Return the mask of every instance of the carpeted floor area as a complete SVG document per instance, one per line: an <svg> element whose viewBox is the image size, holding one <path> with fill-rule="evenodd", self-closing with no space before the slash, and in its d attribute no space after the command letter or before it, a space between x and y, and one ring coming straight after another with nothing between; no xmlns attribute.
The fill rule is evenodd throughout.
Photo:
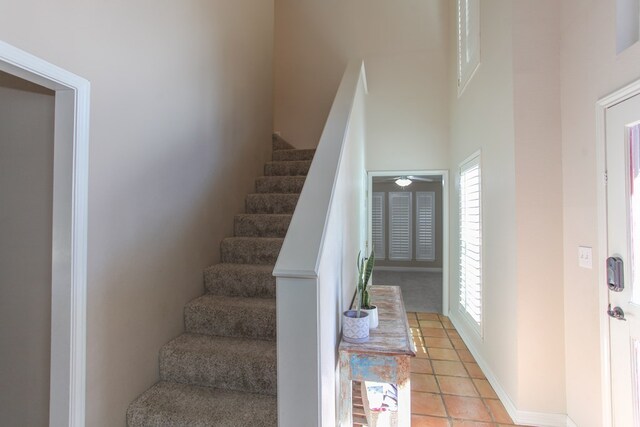
<svg viewBox="0 0 640 427"><path fill-rule="evenodd" d="M385 285L400 286L406 311L411 312L436 313L442 313L442 273L422 272L413 272L381 271L374 268L374 272L372 276L372 283L375 285Z"/></svg>

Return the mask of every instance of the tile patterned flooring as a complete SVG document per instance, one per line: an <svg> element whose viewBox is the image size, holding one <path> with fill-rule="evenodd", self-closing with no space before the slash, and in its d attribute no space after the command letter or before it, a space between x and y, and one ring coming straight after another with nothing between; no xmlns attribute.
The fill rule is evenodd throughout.
<svg viewBox="0 0 640 427"><path fill-rule="evenodd" d="M412 412L411 427L493 427L514 426L513 422L479 367L452 324L447 317L433 313L409 312L407 316L412 335L417 351L417 357L412 359L411 370L411 407Z"/></svg>

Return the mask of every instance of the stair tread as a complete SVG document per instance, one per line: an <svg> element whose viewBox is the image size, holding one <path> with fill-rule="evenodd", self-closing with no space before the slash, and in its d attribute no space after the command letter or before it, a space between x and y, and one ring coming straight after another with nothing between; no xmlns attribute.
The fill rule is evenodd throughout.
<svg viewBox="0 0 640 427"><path fill-rule="evenodd" d="M316 149L290 149L288 150L274 150L272 153L272 161L290 160L311 160L315 153Z"/></svg>
<svg viewBox="0 0 640 427"><path fill-rule="evenodd" d="M270 298L275 298L275 277L272 276L274 265L266 264L249 264L219 263L211 266L205 269L204 276L205 287L208 294L218 295Z"/></svg>
<svg viewBox="0 0 640 427"><path fill-rule="evenodd" d="M206 294L189 302L185 307L185 324L187 332L217 336L253 338L273 340L276 336L276 303L275 298L256 298L225 296Z"/></svg>
<svg viewBox="0 0 640 427"><path fill-rule="evenodd" d="M219 389L161 381L156 384L139 396L129 407L127 414L128 425L132 427L156 425L171 426L211 426L264 427L277 425L277 401L275 396Z"/></svg>
<svg viewBox="0 0 640 427"><path fill-rule="evenodd" d="M252 338L224 337L190 333L186 332L175 338L163 346L163 350L170 350L186 352L196 352L201 354L214 355L231 354L243 357L270 359L275 361L276 343L269 340L261 340Z"/></svg>
<svg viewBox="0 0 640 427"><path fill-rule="evenodd" d="M275 298L236 297L228 296L222 296L209 294L205 294L187 303L188 307L198 306L215 307L221 306L224 307L247 308L256 309L264 309L266 310L275 309L276 303Z"/></svg>
<svg viewBox="0 0 640 427"><path fill-rule="evenodd" d="M226 241L252 241L256 240L264 242L270 242L268 241L278 242L282 242L285 238L273 237L250 236L235 236L231 237L226 237L221 240Z"/></svg>
<svg viewBox="0 0 640 427"><path fill-rule="evenodd" d="M264 218L268 217L279 218L291 218L293 214L281 213L240 213L235 215L235 217L252 217L259 218L264 217Z"/></svg>
<svg viewBox="0 0 640 427"><path fill-rule="evenodd" d="M163 346L160 353L160 376L162 380L182 383L275 395L277 379L276 370L276 342L268 340L226 337L189 333L184 333Z"/></svg>
<svg viewBox="0 0 640 427"><path fill-rule="evenodd" d="M254 272L261 273L272 273L275 265L251 264L222 263L218 263L210 266L204 271L226 271L234 273Z"/></svg>
<svg viewBox="0 0 640 427"><path fill-rule="evenodd" d="M289 214L294 212L299 197L298 193L252 193L246 196L246 205L247 213L284 213Z"/></svg>

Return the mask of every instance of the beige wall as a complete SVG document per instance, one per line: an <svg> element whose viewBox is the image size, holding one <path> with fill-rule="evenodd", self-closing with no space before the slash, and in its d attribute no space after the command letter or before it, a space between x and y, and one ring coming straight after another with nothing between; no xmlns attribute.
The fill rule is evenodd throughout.
<svg viewBox="0 0 640 427"><path fill-rule="evenodd" d="M421 1L415 0L386 1L380 0L315 1L311 0L276 0L274 126L289 142L298 147L316 147L341 77L350 58L365 59L369 93L366 100L367 120L367 170L446 169L448 162L448 118L447 73L449 12L446 0Z"/></svg>
<svg viewBox="0 0 640 427"><path fill-rule="evenodd" d="M597 279L606 254L598 252L597 187L601 181L596 172L596 130L595 105L598 99L631 82L640 78L640 45L636 44L616 56L616 0L595 1L566 0L562 4L562 157L563 167L565 316L567 397L568 414L578 426L586 427L602 425L602 397L600 347L598 291L603 284ZM593 270L578 267L577 250L580 245L593 247Z"/></svg>
<svg viewBox="0 0 640 427"><path fill-rule="evenodd" d="M51 2L40 0L11 1L0 0L0 39L84 77L91 82L91 105L87 335L87 426L124 426L126 405L158 379L158 349L183 330L183 304L203 292L202 270L218 259L220 238L232 234L232 215L244 209L244 200L269 153L272 127L272 86L273 2L268 0L189 0L177 2Z"/></svg>
<svg viewBox="0 0 640 427"><path fill-rule="evenodd" d="M51 304L53 166L54 97L52 92L0 72L0 234L2 238L0 248L0 350L0 376L4 385L0 400L0 418L3 425L28 426L49 425L49 399Z"/></svg>
<svg viewBox="0 0 640 427"><path fill-rule="evenodd" d="M519 383L517 401L519 409L560 414L566 413L565 396L565 381L563 293L562 181L560 98L560 6L556 0L520 0L513 8L513 44L516 216L517 238L518 377Z"/></svg>
<svg viewBox="0 0 640 427"><path fill-rule="evenodd" d="M486 0L481 3L481 64L465 91L458 98L455 82L452 78L452 122L451 169L456 174L460 163L475 151L481 150L483 205L483 339L479 338L452 309L452 317L457 318L479 354L508 396L515 409L520 411L565 414L562 267L562 174L560 158L560 24L557 1L526 1ZM458 236L457 213L458 189L454 179L452 203L452 236ZM453 269L451 307L457 307L458 289L458 272ZM452 241L451 259L458 259L459 248L455 237ZM452 68L455 63L455 50L452 49Z"/></svg>
<svg viewBox="0 0 640 427"><path fill-rule="evenodd" d="M481 150L483 237L483 285L484 339L477 338L469 328L465 328L473 346L480 352L504 389L514 399L517 395L517 285L516 251L517 247L515 210L516 204L515 190L513 91L512 1L506 0L482 0L481 5L481 65L462 95L457 97L455 75L451 79L451 161L450 168L452 172L450 200L451 230L450 260L457 260L459 255L458 234L458 175L459 164L476 151ZM458 312L458 269L451 268L450 315L455 319ZM451 70L455 70L456 50L451 48ZM451 2L451 21L455 16L455 2ZM451 37L455 40L455 28L451 28Z"/></svg>

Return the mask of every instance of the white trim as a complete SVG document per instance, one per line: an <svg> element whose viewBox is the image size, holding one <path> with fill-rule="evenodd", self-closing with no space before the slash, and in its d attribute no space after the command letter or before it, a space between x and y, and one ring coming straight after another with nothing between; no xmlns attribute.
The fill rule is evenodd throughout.
<svg viewBox="0 0 640 427"><path fill-rule="evenodd" d="M596 265L603 266L607 257L607 226L606 183L605 179L606 169L606 110L640 93L640 79L598 100L596 104L596 155L598 184L597 189L598 233L598 258ZM606 313L609 298L608 289L604 285L606 281L606 270L600 267L598 272L599 296L600 344L601 366L602 402L603 415L602 426L606 427L613 425L611 377L610 350L609 318Z"/></svg>
<svg viewBox="0 0 640 427"><path fill-rule="evenodd" d="M54 151L54 217L52 283L52 308L50 425L80 427L85 425L86 377L86 297L88 170L89 122L89 105L90 83L84 79L12 46L0 40L0 70L4 71L56 91Z"/></svg>
<svg viewBox="0 0 640 427"><path fill-rule="evenodd" d="M569 427L578 427L578 426L568 415L567 418L567 422L566 426Z"/></svg>
<svg viewBox="0 0 640 427"><path fill-rule="evenodd" d="M528 426L549 427L573 427L573 423L566 414L562 414L538 412L519 410L516 406L500 383L497 377L490 368L488 363L484 359L479 351L473 344L473 340L467 334L467 329L462 326L461 321L467 321L458 319L455 312L449 318L458 332L484 374L515 424Z"/></svg>
<svg viewBox="0 0 640 427"><path fill-rule="evenodd" d="M410 267L388 266L375 266L374 271L381 271L404 272L443 272L443 268L418 267Z"/></svg>
<svg viewBox="0 0 640 427"><path fill-rule="evenodd" d="M442 176L442 225L443 229L442 256L442 274L443 298L442 305L443 315L448 316L450 311L449 296L449 211L449 170L439 169L437 170L379 171L380 170L367 171L368 186L367 190L367 194L372 194L373 188L373 177L380 176L414 175L419 176L423 175ZM367 197L367 243L371 241L372 232L371 227L371 221L369 217L371 210L371 197Z"/></svg>

